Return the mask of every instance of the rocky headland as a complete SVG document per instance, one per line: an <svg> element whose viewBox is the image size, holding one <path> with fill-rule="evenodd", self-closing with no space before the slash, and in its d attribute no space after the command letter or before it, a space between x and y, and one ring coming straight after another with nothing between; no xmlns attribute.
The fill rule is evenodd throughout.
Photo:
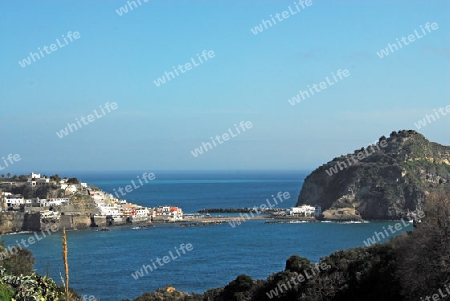
<svg viewBox="0 0 450 301"><path fill-rule="evenodd" d="M322 206L323 218L329 220L388 220L406 218L421 208L427 195L436 190L450 191L450 146L445 146L429 141L421 134L413 130L403 130L396 132L392 132L388 138L382 136L377 144L357 150L353 153L337 157L313 171L305 180L298 198L297 206L307 204Z"/></svg>

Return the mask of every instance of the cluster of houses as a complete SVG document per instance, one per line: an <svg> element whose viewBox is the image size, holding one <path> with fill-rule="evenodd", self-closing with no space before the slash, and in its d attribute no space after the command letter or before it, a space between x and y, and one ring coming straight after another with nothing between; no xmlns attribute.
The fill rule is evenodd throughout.
<svg viewBox="0 0 450 301"><path fill-rule="evenodd" d="M155 220L176 221L183 219L183 212L181 208L170 206L161 206L153 208L148 208L119 199L108 193L90 187L85 183L69 183L69 178L61 179L57 182L48 178L32 172L28 177L27 185L34 187L38 187L44 185L55 185L64 190L66 196L78 193L89 195L93 200L96 206L97 211L96 215L105 216L126 218L135 221L141 221L149 219ZM0 199L3 199L3 209L17 209L21 206L37 209L32 211L40 211L42 218L53 218L61 214L52 212L60 206L69 205L69 197L59 198L41 199L37 198L33 199L26 199L21 195L13 194L9 192L1 192Z"/></svg>
<svg viewBox="0 0 450 301"><path fill-rule="evenodd" d="M168 206L160 206L153 209L151 215L153 220L163 219L174 220L172 221L182 220L184 215L183 211L182 209L178 207Z"/></svg>
<svg viewBox="0 0 450 301"><path fill-rule="evenodd" d="M27 185L34 188L36 187L53 184L59 186L59 188L65 191L66 193L73 194L80 190L86 189L88 187L87 183L69 183L69 179L68 178L60 179L57 183L56 181L46 177L41 177L41 175L40 174L36 174L32 172L28 177L26 185Z"/></svg>
<svg viewBox="0 0 450 301"><path fill-rule="evenodd" d="M183 219L183 213L182 208L170 206L161 206L153 208L149 208L127 202L126 200L117 199L111 194L101 191L96 191L88 190L96 205L99 210L101 216L122 217L130 218L133 220L142 220L150 218L153 220L160 220L175 221Z"/></svg>
<svg viewBox="0 0 450 301"><path fill-rule="evenodd" d="M7 208L16 208L22 205L26 205L38 207L43 207L60 206L64 204L69 202L69 198L62 198L40 199L39 198L33 199L25 199L22 195L18 194L13 194L9 192L1 192L4 200L4 206Z"/></svg>

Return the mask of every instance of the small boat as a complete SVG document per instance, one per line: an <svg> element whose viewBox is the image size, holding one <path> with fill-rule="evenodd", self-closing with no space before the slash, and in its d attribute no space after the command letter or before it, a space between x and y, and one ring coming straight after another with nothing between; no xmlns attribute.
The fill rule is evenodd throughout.
<svg viewBox="0 0 450 301"><path fill-rule="evenodd" d="M133 227L131 229L135 230L139 230L148 229L154 227L154 225L143 225L139 226Z"/></svg>

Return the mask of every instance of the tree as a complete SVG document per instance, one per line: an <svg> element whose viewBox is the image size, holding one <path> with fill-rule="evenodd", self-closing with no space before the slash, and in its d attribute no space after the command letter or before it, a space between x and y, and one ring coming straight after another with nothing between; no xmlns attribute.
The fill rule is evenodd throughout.
<svg viewBox="0 0 450 301"><path fill-rule="evenodd" d="M399 264L398 275L401 280L403 294L410 299L414 299L418 296L424 296L432 294L445 285L450 279L450 197L443 192L438 192L429 195L426 200L424 210L424 217L409 237L400 242L399 253L401 260Z"/></svg>
<svg viewBox="0 0 450 301"><path fill-rule="evenodd" d="M288 271L295 272L299 273L311 267L311 263L309 259L301 257L297 255L293 255L286 261L286 265L285 270Z"/></svg>
<svg viewBox="0 0 450 301"><path fill-rule="evenodd" d="M235 280L231 281L228 285L224 287L223 296L223 300L230 301L237 301L244 300L248 299L248 293L250 290L256 283L251 277L244 274L240 274Z"/></svg>
<svg viewBox="0 0 450 301"><path fill-rule="evenodd" d="M8 180L11 176L11 173L8 172L7 174Z"/></svg>
<svg viewBox="0 0 450 301"><path fill-rule="evenodd" d="M79 182L77 178L69 178L67 182L69 184L79 184Z"/></svg>
<svg viewBox="0 0 450 301"><path fill-rule="evenodd" d="M41 199L45 199L49 196L50 190L50 186L48 185L43 185L45 186L40 186L35 190L34 195L33 197L37 197Z"/></svg>
<svg viewBox="0 0 450 301"><path fill-rule="evenodd" d="M25 249L21 249L17 246L13 246L17 249L19 249L17 252L5 258L1 261L3 266L8 274L18 276L22 274L25 275L30 275L33 271L33 266L35 262L35 259L31 251ZM0 250L4 249L3 242L0 245Z"/></svg>
<svg viewBox="0 0 450 301"><path fill-rule="evenodd" d="M60 176L57 174L50 176L51 177L49 178L57 183L59 183L61 180Z"/></svg>

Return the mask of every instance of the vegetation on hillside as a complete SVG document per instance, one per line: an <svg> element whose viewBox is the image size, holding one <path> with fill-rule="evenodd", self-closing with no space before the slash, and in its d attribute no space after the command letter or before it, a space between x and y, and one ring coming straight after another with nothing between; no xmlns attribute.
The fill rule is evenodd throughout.
<svg viewBox="0 0 450 301"><path fill-rule="evenodd" d="M0 301L80 301L84 299L70 288L68 294L72 297L69 299L65 297L66 293L65 287L55 283L53 279L39 275L34 272L33 267L35 260L31 252L26 249L18 249L17 246L9 246L5 247L3 242L0 242L0 252L4 252L9 249L5 254L7 256L2 256L0 262ZM16 247L18 251L12 248Z"/></svg>
<svg viewBox="0 0 450 301"><path fill-rule="evenodd" d="M392 132L388 138L384 137L379 138L380 147L369 147L357 150L352 154L342 155L316 169L305 180L298 199L297 205L305 204L320 205L323 211L330 209L343 208L355 208L363 219L398 219L404 217L408 211L413 211L421 207L427 194L442 190L450 193L450 147L428 141L423 135L411 130ZM364 158L360 160L356 159L358 153L365 153ZM383 148L381 141L386 141ZM367 156L365 150L370 154Z"/></svg>
<svg viewBox="0 0 450 301"><path fill-rule="evenodd" d="M0 174L0 183L3 182L27 182L28 175L12 175L9 173L7 173L5 178L5 174Z"/></svg>

